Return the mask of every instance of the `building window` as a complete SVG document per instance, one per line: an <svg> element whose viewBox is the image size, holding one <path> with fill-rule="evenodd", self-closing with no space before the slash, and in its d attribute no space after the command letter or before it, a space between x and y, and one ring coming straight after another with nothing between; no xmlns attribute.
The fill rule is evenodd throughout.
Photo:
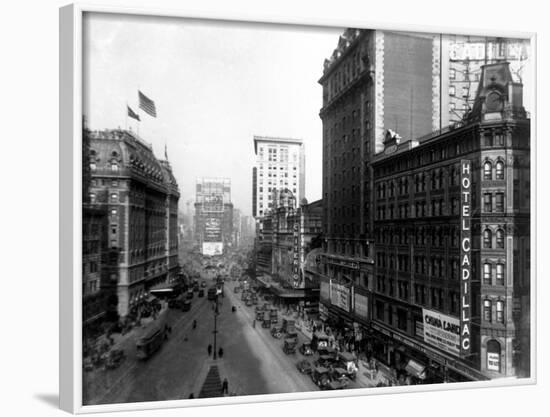
<svg viewBox="0 0 550 417"><path fill-rule="evenodd" d="M115 208L111 210L111 215L115 216L116 214L117 216L117 209Z"/></svg>
<svg viewBox="0 0 550 417"><path fill-rule="evenodd" d="M90 193L89 196L90 201L91 203L95 203L96 201L96 195L94 193Z"/></svg>
<svg viewBox="0 0 550 417"><path fill-rule="evenodd" d="M118 171L118 164L116 163L111 163L111 171L116 172Z"/></svg>
<svg viewBox="0 0 550 417"><path fill-rule="evenodd" d="M492 304L491 300L485 299L483 303L483 317L486 322L491 322L492 318Z"/></svg>
<svg viewBox="0 0 550 417"><path fill-rule="evenodd" d="M491 162L487 161L484 164L484 179L487 180L491 180L492 178L492 166Z"/></svg>
<svg viewBox="0 0 550 417"><path fill-rule="evenodd" d="M455 86L450 86L449 89L449 95L451 96L455 96L456 92L456 90Z"/></svg>
<svg viewBox="0 0 550 417"><path fill-rule="evenodd" d="M487 342L487 368L488 370L500 372L500 362L501 348L499 342L495 340L491 340Z"/></svg>
<svg viewBox="0 0 550 417"><path fill-rule="evenodd" d="M496 212L504 212L504 193L496 193L496 199L495 203Z"/></svg>
<svg viewBox="0 0 550 417"><path fill-rule="evenodd" d="M462 88L462 97L467 98L469 95L469 87L465 86L463 87Z"/></svg>
<svg viewBox="0 0 550 417"><path fill-rule="evenodd" d="M504 248L504 232L502 229L498 229L496 233L496 247L501 249Z"/></svg>
<svg viewBox="0 0 550 417"><path fill-rule="evenodd" d="M112 180L111 182L111 186L113 187L117 187L118 185L118 181L116 180Z"/></svg>
<svg viewBox="0 0 550 417"><path fill-rule="evenodd" d="M111 196L111 201L115 202L118 201L118 194L114 193L112 193Z"/></svg>
<svg viewBox="0 0 550 417"><path fill-rule="evenodd" d="M504 178L504 164L502 161L498 161L496 164L496 179L499 180L503 180Z"/></svg>
<svg viewBox="0 0 550 417"><path fill-rule="evenodd" d="M491 264L487 263L486 262L483 266L483 278L484 284L491 285Z"/></svg>
<svg viewBox="0 0 550 417"><path fill-rule="evenodd" d="M491 193L485 193L484 196L484 211L487 212L491 212L492 210L492 197Z"/></svg>
<svg viewBox="0 0 550 417"><path fill-rule="evenodd" d="M499 323L504 323L504 302L502 301L497 301L496 304L496 321Z"/></svg>
<svg viewBox="0 0 550 417"><path fill-rule="evenodd" d="M483 248L488 249L492 248L492 233L489 229L485 229L483 233Z"/></svg>
<svg viewBox="0 0 550 417"><path fill-rule="evenodd" d="M453 79L452 80L456 79L456 69L452 68L449 71L449 79Z"/></svg>
<svg viewBox="0 0 550 417"><path fill-rule="evenodd" d="M96 163L90 163L90 169L91 171L95 171L97 168L97 167Z"/></svg>
<svg viewBox="0 0 550 417"><path fill-rule="evenodd" d="M504 265L500 263L496 265L496 281L497 285L504 285Z"/></svg>

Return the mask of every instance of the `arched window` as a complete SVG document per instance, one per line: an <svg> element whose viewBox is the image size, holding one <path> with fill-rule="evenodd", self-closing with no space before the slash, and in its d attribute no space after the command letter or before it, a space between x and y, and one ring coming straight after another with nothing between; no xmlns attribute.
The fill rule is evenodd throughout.
<svg viewBox="0 0 550 417"><path fill-rule="evenodd" d="M118 163L114 161L112 162L111 163L111 169L113 172L117 172L118 170Z"/></svg>
<svg viewBox="0 0 550 417"><path fill-rule="evenodd" d="M486 284L490 285L491 283L491 264L487 263L486 262L483 266L483 278L484 284Z"/></svg>
<svg viewBox="0 0 550 417"><path fill-rule="evenodd" d="M492 304L491 300L487 299L486 298L483 302L483 317L485 321L490 322L492 321Z"/></svg>
<svg viewBox="0 0 550 417"><path fill-rule="evenodd" d="M504 264L500 263L496 265L496 281L497 285L504 285Z"/></svg>
<svg viewBox="0 0 550 417"><path fill-rule="evenodd" d="M492 248L492 233L489 229L485 229L483 233L483 248Z"/></svg>
<svg viewBox="0 0 550 417"><path fill-rule="evenodd" d="M492 165L490 161L486 161L484 164L484 179L487 180L491 180L492 178Z"/></svg>
<svg viewBox="0 0 550 417"><path fill-rule="evenodd" d="M496 233L496 247L499 248L504 248L504 232L502 229L498 229Z"/></svg>
<svg viewBox="0 0 550 417"><path fill-rule="evenodd" d="M91 171L95 171L97 167L97 166L95 162L91 162L93 163L90 163L90 169Z"/></svg>
<svg viewBox="0 0 550 417"><path fill-rule="evenodd" d="M490 370L500 372L500 360L501 350L500 343L495 340L491 340L487 342L487 369Z"/></svg>
<svg viewBox="0 0 550 417"><path fill-rule="evenodd" d="M499 323L504 323L504 302L499 300L499 301L496 302L496 321Z"/></svg>
<svg viewBox="0 0 550 417"><path fill-rule="evenodd" d="M504 164L502 161L498 161L496 164L496 178L497 180L501 180L504 179Z"/></svg>

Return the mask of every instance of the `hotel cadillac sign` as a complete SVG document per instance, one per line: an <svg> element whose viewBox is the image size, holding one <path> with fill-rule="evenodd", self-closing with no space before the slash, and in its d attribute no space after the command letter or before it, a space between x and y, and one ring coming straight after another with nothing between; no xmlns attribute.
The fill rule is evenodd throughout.
<svg viewBox="0 0 550 417"><path fill-rule="evenodd" d="M461 235L460 252L461 256L460 293L461 297L460 306L460 352L461 356L466 356L470 354L471 342L471 265L472 258L471 251L471 162L468 160L461 160L461 209L460 213L461 227Z"/></svg>

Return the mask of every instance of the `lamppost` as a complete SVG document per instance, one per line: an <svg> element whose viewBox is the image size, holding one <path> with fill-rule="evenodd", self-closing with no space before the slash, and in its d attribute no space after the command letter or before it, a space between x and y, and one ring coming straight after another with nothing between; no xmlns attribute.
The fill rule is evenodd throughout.
<svg viewBox="0 0 550 417"><path fill-rule="evenodd" d="M213 359L216 360L217 358L217 317L219 314L219 305L218 301L219 291L217 288L216 294L213 305L214 315L214 328L213 332L214 338L213 348L214 350L213 355Z"/></svg>

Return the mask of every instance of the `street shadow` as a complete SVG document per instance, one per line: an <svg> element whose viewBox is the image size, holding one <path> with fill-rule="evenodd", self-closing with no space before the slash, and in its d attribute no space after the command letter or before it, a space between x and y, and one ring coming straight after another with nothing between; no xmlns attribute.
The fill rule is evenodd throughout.
<svg viewBox="0 0 550 417"><path fill-rule="evenodd" d="M40 401L54 408L58 409L59 407L59 395L57 394L35 394L34 397Z"/></svg>

